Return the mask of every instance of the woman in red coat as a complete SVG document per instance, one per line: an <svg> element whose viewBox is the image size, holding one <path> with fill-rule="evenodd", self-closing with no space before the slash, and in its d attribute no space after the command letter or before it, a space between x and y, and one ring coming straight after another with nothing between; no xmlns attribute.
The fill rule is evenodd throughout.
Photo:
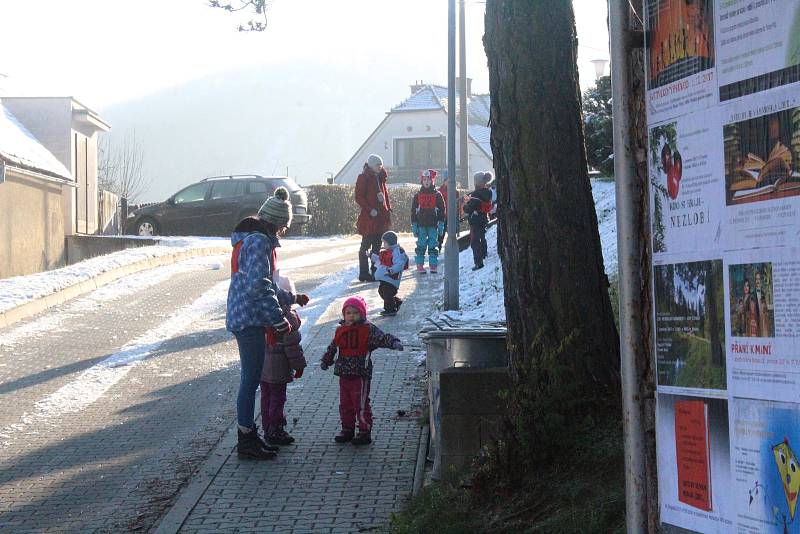
<svg viewBox="0 0 800 534"><path fill-rule="evenodd" d="M355 200L361 208L357 223L357 231L362 237L359 255L359 281L374 281L374 264L370 269L369 260L371 254L379 254L382 234L391 229L391 206L387 186L387 174L383 166L383 162L379 155L371 154L364 166L363 171L358 177L355 190Z"/></svg>

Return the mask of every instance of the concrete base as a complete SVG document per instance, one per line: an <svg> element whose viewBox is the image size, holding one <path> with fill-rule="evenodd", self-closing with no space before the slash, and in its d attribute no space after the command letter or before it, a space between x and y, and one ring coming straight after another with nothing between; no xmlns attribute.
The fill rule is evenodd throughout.
<svg viewBox="0 0 800 534"><path fill-rule="evenodd" d="M93 235L72 235L66 237L66 264L71 265L90 258L107 254L131 248L156 245L160 242L158 238L133 238Z"/></svg>
<svg viewBox="0 0 800 534"><path fill-rule="evenodd" d="M441 454L443 478L451 478L457 475L460 470L467 466L475 455L497 435L503 417L503 408L499 392L510 388L511 382L508 367L483 369L467 368L449 368L440 373L441 415Z"/></svg>

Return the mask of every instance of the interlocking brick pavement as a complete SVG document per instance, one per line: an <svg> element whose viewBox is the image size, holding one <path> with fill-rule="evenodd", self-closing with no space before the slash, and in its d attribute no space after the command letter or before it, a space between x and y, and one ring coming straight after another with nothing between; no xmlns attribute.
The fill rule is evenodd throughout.
<svg viewBox="0 0 800 534"><path fill-rule="evenodd" d="M304 344L310 367L301 379L290 386L286 413L290 431L298 442L282 449L275 461L240 461L233 450L184 523L180 531L193 533L212 532L355 532L372 530L386 524L391 513L398 511L411 493L421 430L415 412L423 394L419 380L421 351L417 333L424 319L433 313L435 302L442 292L441 275L424 278L406 275L399 295L406 300L397 317L389 318L377 317L380 306L376 284L352 284L347 292L329 307L308 335ZM333 443L333 437L340 427L338 409L338 382L331 371L319 370L318 361L331 339L339 318L343 298L354 294L363 295L370 304L370 318L383 329L400 337L406 348L405 352L379 350L372 355L375 367L371 395L375 419L372 444L364 447Z"/></svg>
<svg viewBox="0 0 800 534"><path fill-rule="evenodd" d="M129 297L70 313L72 302L0 332L0 532L113 532L150 530L234 420L234 399L238 385L238 356L235 344L224 328L224 303L214 315L172 336L95 401L77 411L61 410L56 418L41 418L36 404L130 342L159 325L229 275L226 269L179 274ZM300 289L307 292L346 264L328 257L324 265L305 267L296 277ZM286 260L320 247L281 254ZM27 327L31 333L4 344L16 332L24 332Z"/></svg>

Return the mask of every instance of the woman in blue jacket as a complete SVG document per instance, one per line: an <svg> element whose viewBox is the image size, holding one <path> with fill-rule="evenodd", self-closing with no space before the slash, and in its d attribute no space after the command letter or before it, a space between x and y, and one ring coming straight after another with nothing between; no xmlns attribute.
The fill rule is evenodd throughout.
<svg viewBox="0 0 800 534"><path fill-rule="evenodd" d="M267 445L259 435L254 421L255 395L260 382L265 351L265 327L272 327L280 339L292 329L281 309L282 305L295 303L306 305L309 297L301 294L294 295L279 288L272 280L277 268L277 249L280 245L278 238L291 224L292 210L286 189L280 187L260 208L257 216L244 219L235 228L231 238L233 249L231 261L231 279L227 302L226 327L236 338L239 351L241 367L241 379L237 402L238 443L237 450L240 457L262 459L274 458L277 448Z"/></svg>

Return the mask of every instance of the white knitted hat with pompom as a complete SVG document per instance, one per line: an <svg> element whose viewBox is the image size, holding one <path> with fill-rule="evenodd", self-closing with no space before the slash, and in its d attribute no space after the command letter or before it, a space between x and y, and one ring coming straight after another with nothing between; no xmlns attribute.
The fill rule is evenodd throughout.
<svg viewBox="0 0 800 534"><path fill-rule="evenodd" d="M264 202L258 212L258 217L265 221L273 224L277 227L289 227L292 219L292 205L289 199L289 193L284 187L280 187L275 190L273 195Z"/></svg>

